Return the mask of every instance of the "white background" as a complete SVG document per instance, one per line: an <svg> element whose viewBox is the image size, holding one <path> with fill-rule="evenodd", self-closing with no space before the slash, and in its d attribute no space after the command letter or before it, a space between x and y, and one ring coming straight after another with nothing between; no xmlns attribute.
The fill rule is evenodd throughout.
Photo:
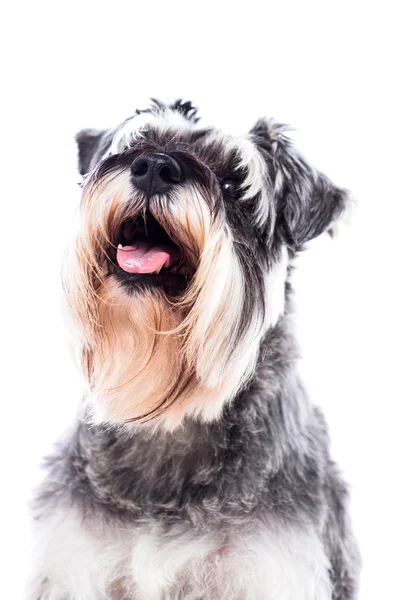
<svg viewBox="0 0 400 600"><path fill-rule="evenodd" d="M399 382L399 253L398 249L399 209L398 168L399 158L398 29L394 2L249 2L154 2L16 2L3 9L0 134L2 181L1 222L2 267L1 290L2 393L1 546L3 568L0 596L6 600L22 599L22 580L28 568L26 503L33 484L38 478L39 460L71 419L80 395L81 384L67 353L60 313L60 266L78 196L73 135L81 127L114 125L147 103L148 96L193 99L206 119L234 133L245 133L257 118L266 114L294 125L299 146L312 161L340 185L350 188L360 203L356 219L335 242L320 237L302 257L296 277L298 285L298 321L304 359L303 372L313 400L323 406L331 428L332 450L352 488L352 513L364 561L360 599L365 600L396 598L398 593L399 485Z"/></svg>

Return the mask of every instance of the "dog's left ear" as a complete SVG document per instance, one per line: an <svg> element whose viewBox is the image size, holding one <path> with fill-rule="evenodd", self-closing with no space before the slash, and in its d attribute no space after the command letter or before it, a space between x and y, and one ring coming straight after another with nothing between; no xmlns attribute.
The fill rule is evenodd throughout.
<svg viewBox="0 0 400 600"><path fill-rule="evenodd" d="M277 213L277 226L281 228L286 243L295 250L301 248L302 245L326 231L333 233L335 224L352 203L351 196L347 190L337 187L324 175L309 165L293 146L292 142L285 134L286 127L269 120L259 120L251 131L255 142L262 150L266 158L273 186Z"/></svg>
<svg viewBox="0 0 400 600"><path fill-rule="evenodd" d="M83 176L88 173L93 165L94 159L98 154L100 149L104 144L103 143L104 137L106 132L92 129L86 129L77 133L75 138L78 148L78 167L79 173Z"/></svg>

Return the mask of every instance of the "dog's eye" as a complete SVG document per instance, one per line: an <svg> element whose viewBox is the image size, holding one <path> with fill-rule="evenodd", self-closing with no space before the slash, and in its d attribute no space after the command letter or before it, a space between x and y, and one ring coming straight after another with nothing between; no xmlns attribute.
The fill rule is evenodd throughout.
<svg viewBox="0 0 400 600"><path fill-rule="evenodd" d="M223 180L222 179L221 186L222 190L225 194L233 196L237 191L239 186L238 181L232 178L227 178Z"/></svg>

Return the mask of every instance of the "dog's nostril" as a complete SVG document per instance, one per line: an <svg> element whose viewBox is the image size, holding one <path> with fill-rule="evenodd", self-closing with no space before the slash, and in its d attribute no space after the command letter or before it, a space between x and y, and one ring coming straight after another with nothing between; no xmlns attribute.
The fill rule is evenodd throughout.
<svg viewBox="0 0 400 600"><path fill-rule="evenodd" d="M178 163L166 166L164 166L160 169L159 174L160 178L166 183L180 183L182 174Z"/></svg>
<svg viewBox="0 0 400 600"><path fill-rule="evenodd" d="M149 169L149 165L147 161L144 159L138 159L136 160L135 160L132 166L132 173L137 176L142 176L146 175Z"/></svg>

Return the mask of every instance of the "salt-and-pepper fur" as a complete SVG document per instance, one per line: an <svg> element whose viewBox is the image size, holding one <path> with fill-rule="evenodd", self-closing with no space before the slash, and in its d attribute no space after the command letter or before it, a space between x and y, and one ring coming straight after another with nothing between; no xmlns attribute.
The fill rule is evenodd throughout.
<svg viewBox="0 0 400 600"><path fill-rule="evenodd" d="M348 195L307 164L292 147L281 127L267 120L259 121L249 135L238 139L211 128L202 129L190 103L177 102L171 107L158 102L112 131L79 133L80 170L85 176L81 225L67 262L65 282L71 320L88 387L78 419L47 460L47 476L38 491L34 505L36 537L35 574L26 598L37 600L354 600L360 563L348 521L346 488L330 456L326 424L319 410L310 405L296 369L297 351L293 333L290 277L291 261L306 241L332 228L347 208ZM195 249L196 273L183 294L186 306L167 304L167 294L144 283L132 289L116 271L112 249L116 224L110 222L111 205L118 223L143 211L144 201L178 245L193 226L188 238ZM133 157L150 149L187 159L187 180L171 199L155 198L154 206L133 189L127 175ZM152 319L145 310L154 304L164 328L172 330L150 339L159 349L142 360L139 374L126 345L143 337L144 325L134 319ZM187 384L178 395L170 395L175 375L166 369L177 369ZM114 385L132 369L134 383L143 376L145 382ZM122 305L125 327L119 336L118 321ZM115 356L127 358L123 367L112 362ZM224 196L223 181L235 181ZM101 302L111 306L105 319ZM152 377L158 392L151 399ZM161 369L165 388L155 377ZM109 388L102 373L114 381ZM207 352L195 346L202 341Z"/></svg>

